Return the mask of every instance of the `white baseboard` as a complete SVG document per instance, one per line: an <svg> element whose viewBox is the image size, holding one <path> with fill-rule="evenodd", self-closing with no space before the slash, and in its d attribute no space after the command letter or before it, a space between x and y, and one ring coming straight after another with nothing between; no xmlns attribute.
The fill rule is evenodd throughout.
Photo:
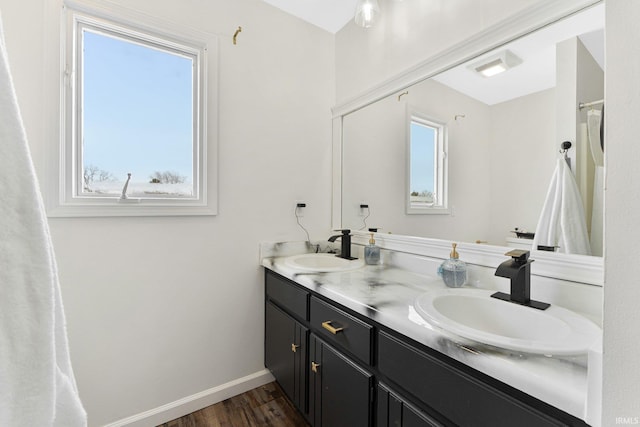
<svg viewBox="0 0 640 427"><path fill-rule="evenodd" d="M269 370L265 369L252 374L178 400L156 408L114 422L106 425L103 427L149 427L158 425L178 418L229 398L243 393L252 389L268 383L274 381L274 379Z"/></svg>

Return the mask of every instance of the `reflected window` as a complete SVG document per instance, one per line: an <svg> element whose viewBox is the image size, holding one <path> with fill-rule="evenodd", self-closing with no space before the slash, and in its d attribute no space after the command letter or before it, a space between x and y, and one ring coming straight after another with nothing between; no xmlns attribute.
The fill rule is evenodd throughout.
<svg viewBox="0 0 640 427"><path fill-rule="evenodd" d="M408 166L407 213L411 214L422 213L447 213L446 174L446 128L444 124L414 112L410 116L408 154L409 152Z"/></svg>

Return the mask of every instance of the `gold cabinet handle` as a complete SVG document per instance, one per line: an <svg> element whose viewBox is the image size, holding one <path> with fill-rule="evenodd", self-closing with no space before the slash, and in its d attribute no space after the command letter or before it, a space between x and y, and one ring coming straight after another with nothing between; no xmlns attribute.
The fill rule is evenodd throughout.
<svg viewBox="0 0 640 427"><path fill-rule="evenodd" d="M312 361L311 364L311 370L315 373L319 372L318 371L317 368L321 365Z"/></svg>
<svg viewBox="0 0 640 427"><path fill-rule="evenodd" d="M291 346L291 351L295 353L296 352L298 347L301 347L298 345L296 345L292 343Z"/></svg>
<svg viewBox="0 0 640 427"><path fill-rule="evenodd" d="M344 329L345 328L341 327L336 328L331 325L332 321L324 321L326 322L322 322L322 327L330 332L335 335L336 334L344 330Z"/></svg>

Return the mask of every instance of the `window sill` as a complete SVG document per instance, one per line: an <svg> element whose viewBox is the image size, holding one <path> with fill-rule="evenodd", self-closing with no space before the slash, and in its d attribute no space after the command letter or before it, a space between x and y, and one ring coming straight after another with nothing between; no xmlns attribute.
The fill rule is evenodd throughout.
<svg viewBox="0 0 640 427"><path fill-rule="evenodd" d="M452 212L450 208L439 207L417 208L411 207L407 207L406 214L411 215L448 215Z"/></svg>
<svg viewBox="0 0 640 427"><path fill-rule="evenodd" d="M91 203L58 205L54 207L48 207L47 214L48 218L81 217L140 217L163 216L212 216L217 214L216 207L197 202L190 204L184 201L172 205L165 202L161 205L152 200L145 200L129 199L125 202L121 202L116 197L115 199Z"/></svg>

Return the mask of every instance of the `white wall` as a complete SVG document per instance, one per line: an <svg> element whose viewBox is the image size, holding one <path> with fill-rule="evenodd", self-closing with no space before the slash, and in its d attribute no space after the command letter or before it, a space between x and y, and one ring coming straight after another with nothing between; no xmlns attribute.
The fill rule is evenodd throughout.
<svg viewBox="0 0 640 427"><path fill-rule="evenodd" d="M604 307L603 426L621 425L625 422L615 422L618 417L631 418L631 424L640 424L640 371L639 367L640 341L640 287L637 282L640 275L640 246L638 242L638 213L640 209L640 192L638 186L640 179L640 145L637 140L640 133L640 30L640 3L636 0L612 0L606 2L606 65L605 88L606 92L605 163L606 170L605 199L605 270Z"/></svg>
<svg viewBox="0 0 640 427"><path fill-rule="evenodd" d="M198 29L220 34L219 216L214 217L50 219L50 224L58 260L73 363L81 395L93 427L146 411L263 370L263 278L258 263L258 242L264 240L303 240L306 235L297 227L292 210L299 199L308 203L303 221L315 236L327 236L330 228L331 107L334 102L333 36L257 0L184 0L177 2L146 0L118 0L121 5ZM59 16L51 0L0 0L9 58L29 139L41 181L48 144L57 144L57 135L49 134L43 124L52 113L45 95L58 89L44 84L56 79L43 74L45 53L59 50L56 34L45 34L44 27L57 27ZM231 36L239 24L244 28L234 47Z"/></svg>
<svg viewBox="0 0 640 427"><path fill-rule="evenodd" d="M491 216L487 239L494 244L505 245L505 237L515 237L509 231L517 227L531 232L535 230L556 163L559 146L555 138L556 115L554 89L543 91L491 106L490 161L487 167L491 174Z"/></svg>

